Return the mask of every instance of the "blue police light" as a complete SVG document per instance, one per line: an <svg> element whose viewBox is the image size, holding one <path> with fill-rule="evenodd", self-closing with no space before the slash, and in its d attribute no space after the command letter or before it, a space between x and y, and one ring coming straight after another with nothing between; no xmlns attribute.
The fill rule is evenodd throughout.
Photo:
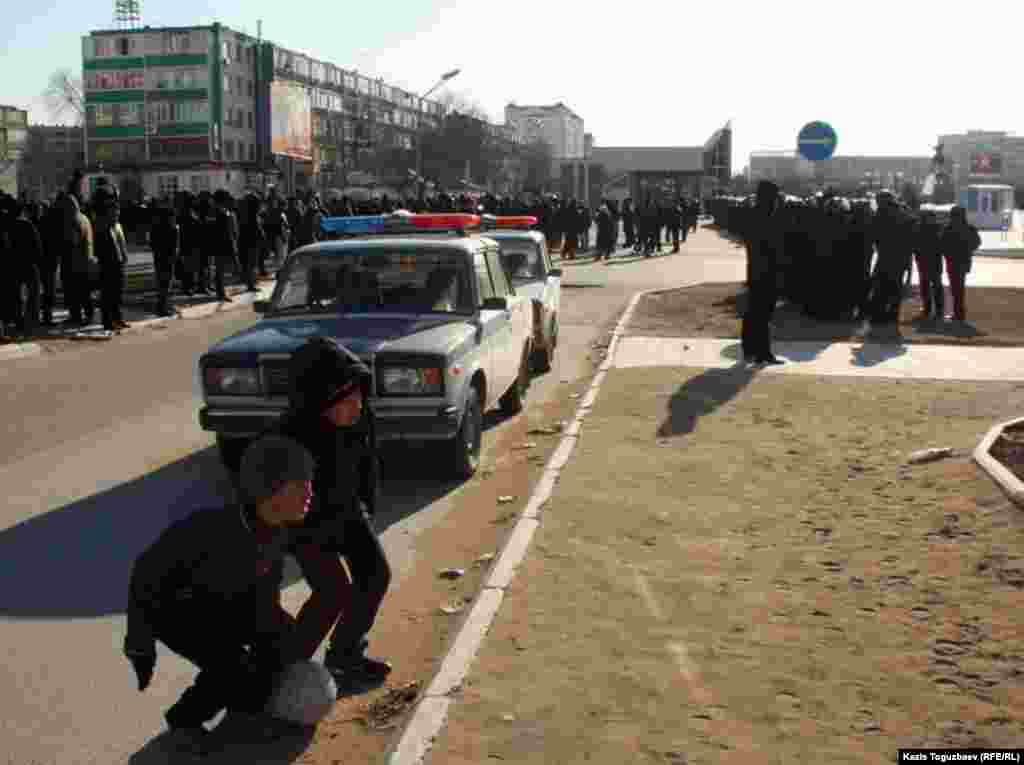
<svg viewBox="0 0 1024 765"><path fill-rule="evenodd" d="M322 217L320 223L322 231L329 233L347 235L365 235L383 233L387 230L388 215L370 215L368 216L333 217Z"/></svg>

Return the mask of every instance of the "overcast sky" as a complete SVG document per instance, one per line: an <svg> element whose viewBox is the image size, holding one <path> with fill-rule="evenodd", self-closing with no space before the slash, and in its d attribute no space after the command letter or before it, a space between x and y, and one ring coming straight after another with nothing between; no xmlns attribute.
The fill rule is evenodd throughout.
<svg viewBox="0 0 1024 765"><path fill-rule="evenodd" d="M813 119L832 123L839 136L837 154L928 155L939 133L984 129L1024 133L1024 94L1021 52L1024 48L1024 4L1018 0L942 4L911 0L836 2L673 2L663 0L599 3L576 0L455 0L435 3L429 0L268 2L257 0L142 0L143 22L153 26L220 23L254 34L261 18L265 39L422 93L447 69L463 69L449 87L460 96L477 102L498 121L506 103L535 104L563 101L582 117L597 146L698 146L730 118L734 129L733 171L741 171L753 150L793 149L800 126ZM113 0L5 2L0 80L0 102L31 109L31 121L48 121L40 96L53 69L65 66L81 72L81 34L112 26Z"/></svg>

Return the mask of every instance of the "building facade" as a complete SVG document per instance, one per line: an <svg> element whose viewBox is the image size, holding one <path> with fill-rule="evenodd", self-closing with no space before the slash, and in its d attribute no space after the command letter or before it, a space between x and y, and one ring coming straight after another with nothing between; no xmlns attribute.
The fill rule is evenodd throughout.
<svg viewBox="0 0 1024 765"><path fill-rule="evenodd" d="M363 75L218 25L97 31L83 38L83 75L86 107L85 134L86 165L93 182L100 175L114 176L127 197L160 196L185 189L195 192L224 188L235 194L276 181L288 191L345 184L345 174L365 165L370 155L388 148L413 149L418 129L435 126L445 113L442 106Z"/></svg>
<svg viewBox="0 0 1024 765"><path fill-rule="evenodd" d="M948 170L958 191L970 184L1006 184L1024 190L1024 136L1015 136L1003 131L972 130L965 133L940 135L937 142L942 145Z"/></svg>
<svg viewBox="0 0 1024 765"><path fill-rule="evenodd" d="M521 141L528 142L541 139L551 147L553 161L557 167L564 162L579 161L585 158L585 136L583 119L562 102L547 106L520 106L513 103L508 104L505 109L505 123L514 131Z"/></svg>
<svg viewBox="0 0 1024 765"><path fill-rule="evenodd" d="M751 153L748 168L748 179L752 184L762 180L770 180L784 186L797 187L804 185L826 185L850 189L861 188L897 188L903 183L912 183L920 187L931 172L931 156L835 156L819 163L808 162L793 151L761 151Z"/></svg>
<svg viewBox="0 0 1024 765"><path fill-rule="evenodd" d="M72 172L85 167L84 140L84 129L80 126L63 126L33 125L28 127L26 144L18 172L19 187L30 197L40 200L50 199L65 188Z"/></svg>
<svg viewBox="0 0 1024 765"><path fill-rule="evenodd" d="M6 106L0 105L0 191L17 196L20 190L18 179L18 172L28 135L28 112L13 106Z"/></svg>

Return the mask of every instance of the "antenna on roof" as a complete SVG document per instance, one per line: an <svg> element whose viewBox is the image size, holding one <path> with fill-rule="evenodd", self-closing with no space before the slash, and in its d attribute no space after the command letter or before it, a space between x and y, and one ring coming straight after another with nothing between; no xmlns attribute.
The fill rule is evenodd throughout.
<svg viewBox="0 0 1024 765"><path fill-rule="evenodd" d="M116 28L124 30L137 29L141 27L141 0L114 0L115 22Z"/></svg>

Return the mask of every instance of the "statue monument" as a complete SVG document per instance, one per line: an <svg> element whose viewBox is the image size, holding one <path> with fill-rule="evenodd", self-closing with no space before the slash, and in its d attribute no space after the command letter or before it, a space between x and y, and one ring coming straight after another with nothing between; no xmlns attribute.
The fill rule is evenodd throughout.
<svg viewBox="0 0 1024 765"><path fill-rule="evenodd" d="M933 204L950 204L955 202L956 197L953 179L949 171L949 164L944 152L944 145L940 143L933 148L934 152L932 160L932 173L925 185Z"/></svg>

